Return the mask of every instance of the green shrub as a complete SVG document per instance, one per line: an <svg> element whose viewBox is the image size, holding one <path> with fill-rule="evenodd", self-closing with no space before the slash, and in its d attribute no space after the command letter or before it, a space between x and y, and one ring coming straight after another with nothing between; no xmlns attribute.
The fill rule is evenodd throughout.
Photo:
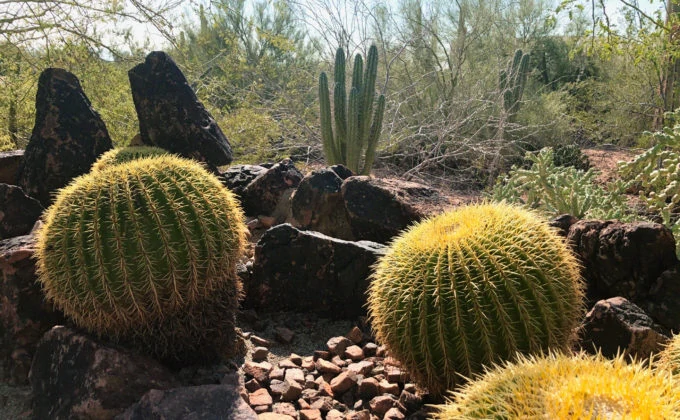
<svg viewBox="0 0 680 420"><path fill-rule="evenodd" d="M443 405L437 406L433 418L441 420L474 419L577 419L581 420L632 419L680 419L680 387L668 375L658 374L637 362L627 364L622 356L613 360L582 354L570 357L565 355L551 354L543 357L522 358L517 362L494 368L452 395L454 399Z"/></svg>
<svg viewBox="0 0 680 420"><path fill-rule="evenodd" d="M627 206L624 195L626 186L623 182L612 183L605 188L595 183L597 172L591 169L585 172L572 167L564 167L556 166L552 148L545 148L536 153L527 153L525 158L533 163L531 169L523 169L514 166L507 175L499 178L490 195L492 200L521 204L553 216L567 213L578 218L594 218L628 220L632 218L631 209Z"/></svg>
<svg viewBox="0 0 680 420"><path fill-rule="evenodd" d="M408 229L393 242L388 252L377 264L369 289L368 309L377 340L386 345L391 355L400 361L418 383L425 386L435 395L440 395L461 382L461 374L468 377L483 370L483 366L514 358L517 352L535 353L553 349L568 350L574 337L574 330L583 314L582 285L576 260L564 242L544 221L525 209L505 204L483 204L466 207L431 218Z"/></svg>
<svg viewBox="0 0 680 420"><path fill-rule="evenodd" d="M680 238L680 224L678 220L680 216L680 124L673 127L666 127L662 130L654 133L646 133L654 145L627 163L623 162L619 163L619 173L629 187L638 190L641 201L645 204L647 212L660 215L663 224L673 231L675 238Z"/></svg>
<svg viewBox="0 0 680 420"><path fill-rule="evenodd" d="M591 168L588 156L581 151L580 147L574 144L569 144L567 145L559 145L555 147L554 146L553 159L555 166L572 167L579 170L586 171Z"/></svg>
<svg viewBox="0 0 680 420"><path fill-rule="evenodd" d="M48 298L78 325L97 335L131 343L167 361L207 361L235 350L234 317L242 287L236 272L236 262L243 252L246 231L241 210L233 194L196 162L168 155L140 159L98 170L82 176L60 191L53 205L48 209L43 228L39 231L37 250L39 280Z"/></svg>

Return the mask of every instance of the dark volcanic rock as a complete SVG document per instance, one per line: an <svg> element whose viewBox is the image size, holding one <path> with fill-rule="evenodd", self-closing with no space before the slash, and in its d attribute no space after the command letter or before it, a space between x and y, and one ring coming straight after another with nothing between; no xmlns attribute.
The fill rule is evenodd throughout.
<svg viewBox="0 0 680 420"><path fill-rule="evenodd" d="M350 226L355 239L360 240L368 240L380 243L387 243L397 234L412 224L424 218L428 213L417 206L417 202L430 203L435 207L441 204L438 192L426 186L410 182L394 180L385 180L363 176L354 176L346 179L342 185L342 195L344 200Z"/></svg>
<svg viewBox="0 0 680 420"><path fill-rule="evenodd" d="M40 338L53 326L63 322L63 315L45 300L35 273L34 246L34 236L28 235L0 241L0 361L10 382L21 384L27 383L32 358Z"/></svg>
<svg viewBox="0 0 680 420"><path fill-rule="evenodd" d="M549 221L549 225L557 229L559 234L564 237L567 237L571 226L579 220L577 218L568 214L563 214Z"/></svg>
<svg viewBox="0 0 680 420"><path fill-rule="evenodd" d="M289 197L292 192L299 184L303 177L301 173L290 159L285 159L274 165L265 172L261 173L251 182L245 188L241 196L244 211L247 216L272 215L284 204L280 202Z"/></svg>
<svg viewBox="0 0 680 420"><path fill-rule="evenodd" d="M627 355L633 356L638 359L645 359L662 350L669 338L661 328L638 306L621 297L616 297L605 300L599 300L588 313L583 323L580 344L581 348L592 353L599 351L606 357L611 358L622 352Z"/></svg>
<svg viewBox="0 0 680 420"><path fill-rule="evenodd" d="M56 190L65 186L75 177L88 172L91 166L101 154L112 148L112 143L105 125L97 112L93 109L76 76L62 69L48 68L40 75L36 100L36 119L32 134L24 154L24 159L19 172L17 184L29 195L37 199L46 208L52 201L51 194Z"/></svg>
<svg viewBox="0 0 680 420"><path fill-rule="evenodd" d="M0 183L0 239L29 234L35 223L40 217L43 211L42 205L36 200L26 195L22 189L17 186Z"/></svg>
<svg viewBox="0 0 680 420"><path fill-rule="evenodd" d="M568 237L568 241L583 264L582 275L587 280L588 298L594 301L619 296L638 304L647 298L651 288L661 273L678 263L675 253L675 241L670 230L660 224L644 222L623 223L614 221L590 220L592 221L579 221L571 226Z"/></svg>
<svg viewBox="0 0 680 420"><path fill-rule="evenodd" d="M19 169L23 160L24 150L12 150L14 151L0 152L0 183L11 184L16 184L18 176Z"/></svg>
<svg viewBox="0 0 680 420"><path fill-rule="evenodd" d="M208 420L219 419L242 420L257 420L257 415L242 398L240 394L241 387L237 378L221 385L205 385L162 390L153 389L146 393L139 402L129 407L123 414L116 416L116 420L176 419L189 420Z"/></svg>
<svg viewBox="0 0 680 420"><path fill-rule="evenodd" d="M259 175L267 171L267 168L257 165L237 165L228 168L225 172L221 173L224 185L237 195L242 196L244 189Z"/></svg>
<svg viewBox="0 0 680 420"><path fill-rule="evenodd" d="M680 267L677 266L665 271L654 282L647 298L640 304L651 317L655 319L658 323L671 330L676 334L680 332Z"/></svg>
<svg viewBox="0 0 680 420"><path fill-rule="evenodd" d="M142 395L152 389L166 389L179 386L178 382L169 370L154 360L124 350L106 346L86 336L65 327L57 326L45 334L38 347L31 368L30 379L34 395L33 416L37 419L111 419L139 400Z"/></svg>
<svg viewBox="0 0 680 420"><path fill-rule="evenodd" d="M348 220L344 202L341 192L343 180L337 173L329 168L314 171L303 178L291 199L291 211L297 228L316 231L340 239L350 240L354 239Z"/></svg>
<svg viewBox="0 0 680 420"><path fill-rule="evenodd" d="M369 282L370 268L385 251L385 246L367 241L351 242L340 240L312 231L301 231L288 224L283 224L268 230L256 245L252 278L244 285L246 290L246 305L265 310L288 310L317 313L335 318L352 318L365 313L366 291Z"/></svg>
<svg viewBox="0 0 680 420"><path fill-rule="evenodd" d="M154 51L147 56L145 62L134 67L128 73L134 102L139 120L141 140L144 144L157 146L186 157L206 163L213 172L217 171L217 166L226 165L232 161L232 149L227 139L213 118L198 99L181 71L170 57L164 52Z"/></svg>

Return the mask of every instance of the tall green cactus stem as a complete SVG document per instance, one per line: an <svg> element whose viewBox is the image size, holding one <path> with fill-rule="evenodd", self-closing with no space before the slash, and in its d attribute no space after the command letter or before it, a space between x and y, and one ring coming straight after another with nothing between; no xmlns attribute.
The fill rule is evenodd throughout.
<svg viewBox="0 0 680 420"><path fill-rule="evenodd" d="M330 95L326 73L321 73L319 83L321 129L324 153L328 164L344 164L355 173L369 174L375 159L375 152L380 135L385 107L384 95L379 95L375 112L373 110L375 101L375 87L377 74L378 54L376 45L372 45L369 50L365 70L362 56L357 54L354 60L351 88L348 101L345 80L345 52L341 47L336 51L335 65L334 104L334 118L331 117ZM335 137L333 131L333 120L335 124ZM362 155L364 155L362 167Z"/></svg>
<svg viewBox="0 0 680 420"><path fill-rule="evenodd" d="M583 288L576 259L558 234L532 212L505 204L480 204L466 207L431 218L408 229L394 241L386 255L378 262L369 288L368 309L377 338L420 384L427 387L433 395L439 395L459 384L462 377L482 372L484 366L514 358L517 353L538 353L551 349L568 350L574 337L574 329L583 313Z"/></svg>
<svg viewBox="0 0 680 420"><path fill-rule="evenodd" d="M499 78L499 84L503 97L503 106L506 113L512 118L519 110L520 104L526 84L529 71L529 67L530 55L523 53L521 49L517 49L512 59L508 64L507 69L501 70Z"/></svg>
<svg viewBox="0 0 680 420"><path fill-rule="evenodd" d="M118 164L145 157L164 155L170 154L167 150L153 146L127 146L129 147L115 148L110 150L102 154L93 165L91 170L100 170L112 165Z"/></svg>
<svg viewBox="0 0 680 420"><path fill-rule="evenodd" d="M203 354L213 354L216 349L232 352L235 348L234 318L242 288L236 272L236 264L244 249L246 232L241 211L235 196L197 162L167 155L140 159L94 171L76 179L59 193L55 202L47 211L44 225L39 233L37 250L39 279L48 298L78 325L96 334L121 341L131 342L164 359L175 360L187 357L200 360Z"/></svg>

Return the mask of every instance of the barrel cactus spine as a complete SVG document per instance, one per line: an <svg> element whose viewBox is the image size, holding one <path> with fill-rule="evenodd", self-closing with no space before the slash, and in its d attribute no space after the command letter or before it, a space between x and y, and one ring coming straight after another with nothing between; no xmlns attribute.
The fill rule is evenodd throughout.
<svg viewBox="0 0 680 420"><path fill-rule="evenodd" d="M369 174L375 159L375 152L380 135L385 107L385 98L383 94L379 95L375 111L373 109L375 101L375 86L377 74L378 54L377 47L373 44L369 49L365 70L362 56L357 54L354 61L352 81L348 102L345 80L345 52L341 47L336 52L333 95L334 117L331 116L330 94L326 72L321 73L319 81L320 115L323 150L328 164L343 164L355 173ZM335 135L332 129L335 122ZM364 154L362 167L362 154Z"/></svg>
<svg viewBox="0 0 680 420"><path fill-rule="evenodd" d="M481 372L484 366L514 358L517 353L539 353L550 349L569 350L575 336L574 330L583 314L583 289L578 263L560 236L534 213L508 204L479 204L465 207L433 217L410 228L393 241L388 252L377 264L369 287L368 309L377 340L387 346L391 355L401 362L418 383L427 387L435 395L439 395L461 383L461 375L465 377Z"/></svg>
<svg viewBox="0 0 680 420"><path fill-rule="evenodd" d="M157 156L169 154L168 150L153 146L127 146L129 147L115 148L110 150L102 154L93 165L91 170L99 170L114 164L118 164L145 157Z"/></svg>
<svg viewBox="0 0 680 420"><path fill-rule="evenodd" d="M78 178L60 191L54 204L47 211L44 224L38 235L37 254L39 279L48 298L78 325L93 333L119 341L136 343L144 350L165 359L200 358L218 348L228 353L235 350L234 316L242 290L236 271L236 264L243 252L246 232L239 204L231 192L197 162L169 155L140 159L104 168Z"/></svg>
<svg viewBox="0 0 680 420"><path fill-rule="evenodd" d="M623 355L611 361L600 355L594 356L581 353L570 356L562 354L551 353L541 357L520 357L518 361L493 368L450 395L451 399L446 404L435 406L434 420L481 419L589 419L676 419L680 418L680 389L677 382L668 375L648 369L640 360L627 363Z"/></svg>
<svg viewBox="0 0 680 420"><path fill-rule="evenodd" d="M680 375L680 335L674 335L666 344L665 348L660 352L655 360L655 367L658 369L670 372L674 375Z"/></svg>

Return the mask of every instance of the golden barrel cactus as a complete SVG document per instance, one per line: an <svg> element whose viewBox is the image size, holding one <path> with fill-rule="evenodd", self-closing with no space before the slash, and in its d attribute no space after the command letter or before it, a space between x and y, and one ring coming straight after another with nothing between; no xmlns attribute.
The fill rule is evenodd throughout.
<svg viewBox="0 0 680 420"><path fill-rule="evenodd" d="M586 420L636 419L680 419L680 386L670 375L655 372L639 362L626 363L623 356L610 360L603 357L580 354L569 356L554 353L540 357L521 357L517 362L494 368L451 395L452 399L446 404L437 406L433 418L440 420L485 419L563 419Z"/></svg>
<svg viewBox="0 0 680 420"><path fill-rule="evenodd" d="M197 162L167 155L140 159L104 168L78 178L61 191L46 213L44 227L39 231L37 251L39 279L48 298L79 326L99 335L133 343L162 358L175 359L211 359L217 352L235 350L234 316L243 287L236 273L236 263L244 251L246 232L242 212L234 195Z"/></svg>
<svg viewBox="0 0 680 420"><path fill-rule="evenodd" d="M386 345L391 355L400 361L421 385L427 386L434 395L441 395L461 382L462 376L470 376L483 370L483 366L513 358L518 353L538 353L552 349L567 350L572 343L574 332L583 314L583 287L577 262L563 240L537 215L521 208L504 204L480 204L465 207L430 218L410 228L394 240L389 251L377 264L369 290L368 310L377 339Z"/></svg>

